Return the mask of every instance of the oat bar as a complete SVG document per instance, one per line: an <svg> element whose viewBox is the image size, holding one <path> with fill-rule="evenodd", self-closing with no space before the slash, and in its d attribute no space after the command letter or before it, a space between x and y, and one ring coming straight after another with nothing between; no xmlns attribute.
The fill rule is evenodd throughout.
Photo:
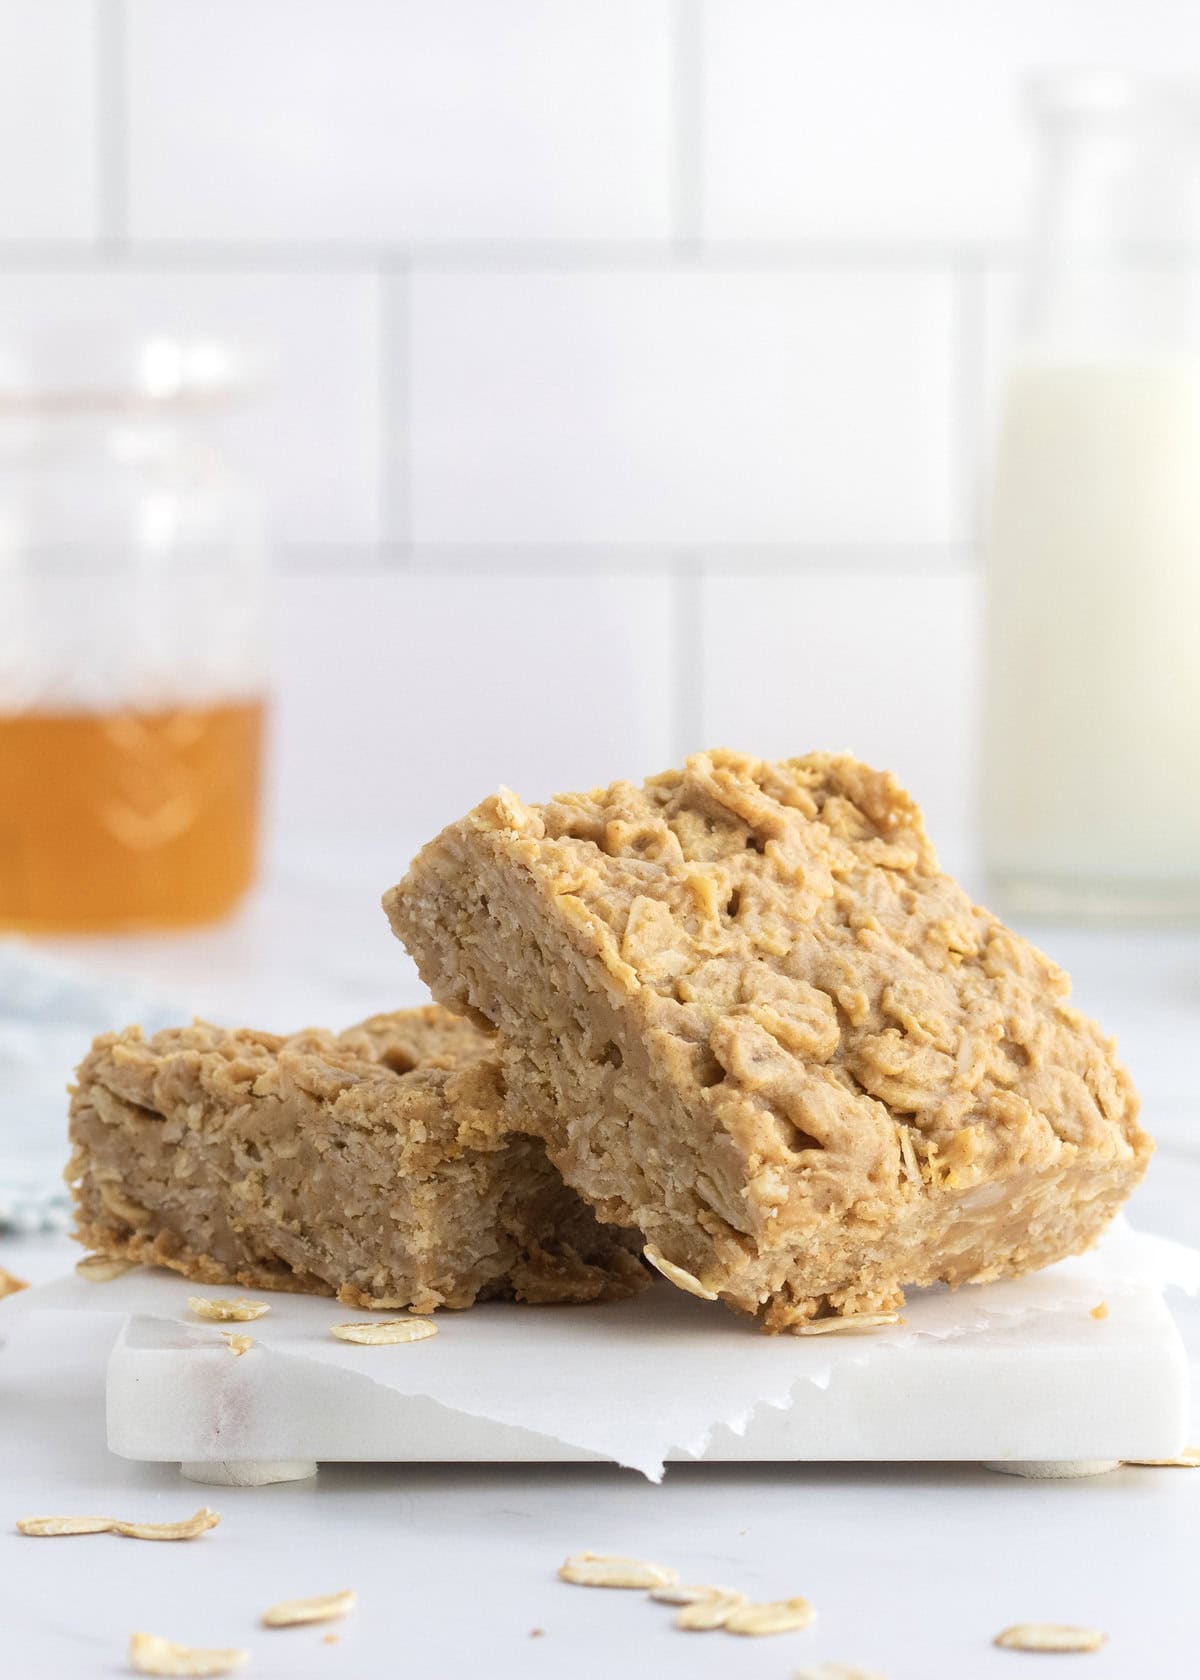
<svg viewBox="0 0 1200 1680"><path fill-rule="evenodd" d="M429 843L384 905L437 999L498 1029L512 1120L544 1137L551 1160L608 1222L642 1229L650 1254L688 1279L693 1293L713 1293L777 1331L829 1314L888 1313L903 1303L904 1285L979 1282L1018 1275L1089 1247L1143 1174L1153 1145L1137 1124L1138 1098L1109 1041L1068 1003L1067 976L940 872L918 808L893 779L846 756L813 755L775 763L714 751L638 786L626 782L533 807L502 791Z"/></svg>
<svg viewBox="0 0 1200 1680"><path fill-rule="evenodd" d="M311 1030L290 1037L197 1024L144 1038L138 1028L98 1038L78 1072L70 1119L79 1240L98 1252L167 1266L203 1282L330 1294L359 1307L467 1307L480 1296L511 1295L531 1303L619 1298L640 1288L645 1271L623 1235L603 1226L549 1164L541 1142L511 1133L503 1117L499 1072L486 1035L441 1009L431 1007L375 1017L338 1036Z"/></svg>

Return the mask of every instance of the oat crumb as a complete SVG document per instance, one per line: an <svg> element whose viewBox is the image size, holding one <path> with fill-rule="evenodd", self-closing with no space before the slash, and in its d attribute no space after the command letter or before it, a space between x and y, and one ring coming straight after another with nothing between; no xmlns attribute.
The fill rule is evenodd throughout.
<svg viewBox="0 0 1200 1680"><path fill-rule="evenodd" d="M726 1627L734 1614L747 1605L745 1595L736 1591L718 1591L709 1591L706 1596L697 1599L681 1608L674 1619L674 1627L684 1631L710 1631Z"/></svg>
<svg viewBox="0 0 1200 1680"><path fill-rule="evenodd" d="M895 1312L882 1312L817 1318L793 1325L791 1329L794 1334L806 1336L845 1332L854 1332L871 1330L905 1322L900 1314Z"/></svg>
<svg viewBox="0 0 1200 1680"><path fill-rule="evenodd" d="M125 1258L96 1253L84 1256L75 1264L75 1274L88 1281L97 1282L112 1281L137 1268L139 1263Z"/></svg>
<svg viewBox="0 0 1200 1680"><path fill-rule="evenodd" d="M563 1581L584 1586L648 1590L673 1584L678 1579L677 1572L670 1568L627 1557L599 1554L588 1551L571 1556L559 1567L558 1574Z"/></svg>
<svg viewBox="0 0 1200 1680"><path fill-rule="evenodd" d="M51 1537L81 1535L110 1532L115 1526L115 1519L105 1517L36 1516L17 1519L16 1530L23 1535L33 1537Z"/></svg>
<svg viewBox="0 0 1200 1680"><path fill-rule="evenodd" d="M112 1525L113 1531L125 1537L152 1541L183 1541L197 1538L218 1525L221 1519L219 1513L207 1507L201 1507L189 1518L183 1521L171 1523L155 1523L116 1521Z"/></svg>
<svg viewBox="0 0 1200 1680"><path fill-rule="evenodd" d="M413 1343L438 1335L438 1326L431 1320L417 1317L401 1320L338 1324L331 1326L330 1334L337 1340L360 1345L387 1345Z"/></svg>
<svg viewBox="0 0 1200 1680"><path fill-rule="evenodd" d="M244 1322L256 1320L270 1312L269 1304L245 1299L217 1299L195 1296L188 1296L188 1309L194 1316L210 1321L225 1321Z"/></svg>
<svg viewBox="0 0 1200 1680"><path fill-rule="evenodd" d="M1105 1319L1109 1316L1109 1310L1106 1302L1102 1301L1090 1310L1089 1316L1096 1320L1101 1321Z"/></svg>
<svg viewBox="0 0 1200 1680"><path fill-rule="evenodd" d="M277 1602L264 1612L261 1619L264 1626L273 1628L294 1626L337 1619L350 1613L356 1606L356 1593L348 1589L330 1594Z"/></svg>
<svg viewBox="0 0 1200 1680"><path fill-rule="evenodd" d="M855 1666L833 1661L829 1661L794 1671L792 1680L886 1680L885 1676L878 1671L868 1671Z"/></svg>
<svg viewBox="0 0 1200 1680"><path fill-rule="evenodd" d="M1034 1652L1088 1652L1098 1650L1106 1641L1107 1636L1103 1632L1085 1627L1066 1624L1040 1623L1016 1624L1006 1629L995 1637L994 1644L1000 1648Z"/></svg>
<svg viewBox="0 0 1200 1680"><path fill-rule="evenodd" d="M37 1537L55 1537L113 1532L129 1538L162 1541L186 1540L195 1538L216 1526L220 1521L219 1513L203 1506L185 1521L170 1523L153 1523L131 1522L109 1517L69 1516L32 1517L17 1519L16 1528L22 1535Z"/></svg>
<svg viewBox="0 0 1200 1680"><path fill-rule="evenodd" d="M129 1650L129 1665L137 1673L162 1677L191 1677L196 1680L228 1675L243 1667L249 1658L249 1651L239 1648L211 1649L188 1647L151 1634L136 1632L131 1635Z"/></svg>
<svg viewBox="0 0 1200 1680"><path fill-rule="evenodd" d="M814 1621L816 1613L810 1602L802 1597L796 1596L788 1599L763 1603L749 1603L733 1609L725 1618L721 1624L728 1632L748 1636L763 1636L804 1629Z"/></svg>

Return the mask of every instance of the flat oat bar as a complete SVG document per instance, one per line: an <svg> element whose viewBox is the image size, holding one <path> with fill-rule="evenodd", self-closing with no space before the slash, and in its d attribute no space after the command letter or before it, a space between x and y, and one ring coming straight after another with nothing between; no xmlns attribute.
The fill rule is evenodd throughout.
<svg viewBox="0 0 1200 1680"><path fill-rule="evenodd" d="M555 1165L608 1222L639 1226L657 1258L776 1331L818 1315L887 1311L903 1302L903 1285L978 1282L1019 1274L1090 1246L1145 1170L1153 1145L1136 1123L1137 1097L1108 1040L1069 1004L1066 975L940 873L917 807L892 779L845 756L814 755L773 764L715 751L637 787L627 782L531 808L502 791L427 845L384 906L437 998L497 1027L514 1124L537 1128Z"/></svg>
<svg viewBox="0 0 1200 1680"><path fill-rule="evenodd" d="M541 1142L511 1133L503 1118L499 1072L487 1036L443 1010L431 1007L375 1017L337 1037L314 1030L288 1037L198 1024L144 1038L138 1028L98 1038L80 1069L71 1104L72 1160L66 1174L75 1187L79 1240L94 1250L172 1268L200 1281L328 1294L359 1307L467 1307L480 1296L511 1295L530 1303L613 1299L636 1292L646 1276L625 1235L604 1227L550 1166Z"/></svg>

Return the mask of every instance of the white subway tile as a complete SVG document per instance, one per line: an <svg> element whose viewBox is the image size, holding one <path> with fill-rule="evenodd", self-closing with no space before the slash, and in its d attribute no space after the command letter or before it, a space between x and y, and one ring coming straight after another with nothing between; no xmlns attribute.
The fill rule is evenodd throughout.
<svg viewBox="0 0 1200 1680"><path fill-rule="evenodd" d="M6 0L0 8L0 196L0 239L88 238L96 231L98 167L95 86L97 9L92 0Z"/></svg>
<svg viewBox="0 0 1200 1680"><path fill-rule="evenodd" d="M19 354L32 335L60 328L139 334L172 333L225 338L258 354L268 370L268 389L227 424L229 452L266 494L278 538L293 543L371 542L378 536L380 426L377 284L374 278L343 275L82 270L50 273L15 272L0 275L0 354L15 349Z"/></svg>
<svg viewBox="0 0 1200 1680"><path fill-rule="evenodd" d="M979 580L967 571L940 575L716 575L703 580L699 660L703 690L688 749L723 745L765 757L792 756L813 750L850 750L867 762L893 771L926 809L931 835L947 868L962 870L974 862Z"/></svg>
<svg viewBox="0 0 1200 1680"><path fill-rule="evenodd" d="M388 853L399 870L419 844L504 783L529 800L626 776L640 778L665 767L671 760L673 665L670 579L659 577L433 576L410 574L291 576L278 580L274 643L278 695L272 778L272 810L277 849L293 855L306 836Z"/></svg>
<svg viewBox="0 0 1200 1680"><path fill-rule="evenodd" d="M951 305L949 281L939 274L831 272L742 273L702 268L615 273L420 273L413 277L411 437L412 506L416 538L422 542L765 544L841 541L940 542L953 536L950 451Z"/></svg>
<svg viewBox="0 0 1200 1680"><path fill-rule="evenodd" d="M703 0L705 233L716 239L1009 237L1025 227L1029 147L1020 88L1029 72L1085 63L1178 74L1195 68L1200 57L1200 12L1178 0L1021 0L969 5L950 0Z"/></svg>
<svg viewBox="0 0 1200 1680"><path fill-rule="evenodd" d="M490 238L642 238L667 232L671 178L670 0L439 0L357 0L353 7L313 0L130 0L128 25L132 228L144 238L341 238L367 240Z"/></svg>

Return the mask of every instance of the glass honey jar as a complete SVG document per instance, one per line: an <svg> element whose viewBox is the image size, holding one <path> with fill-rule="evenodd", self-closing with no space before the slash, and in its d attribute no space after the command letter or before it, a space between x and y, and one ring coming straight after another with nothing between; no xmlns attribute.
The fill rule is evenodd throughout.
<svg viewBox="0 0 1200 1680"><path fill-rule="evenodd" d="M223 418L252 393L245 362L218 344L95 333L64 333L0 362L0 929L32 933L178 927L211 921L229 912L252 883L256 862L267 687L263 646L266 549L259 499L232 467L221 442Z"/></svg>

